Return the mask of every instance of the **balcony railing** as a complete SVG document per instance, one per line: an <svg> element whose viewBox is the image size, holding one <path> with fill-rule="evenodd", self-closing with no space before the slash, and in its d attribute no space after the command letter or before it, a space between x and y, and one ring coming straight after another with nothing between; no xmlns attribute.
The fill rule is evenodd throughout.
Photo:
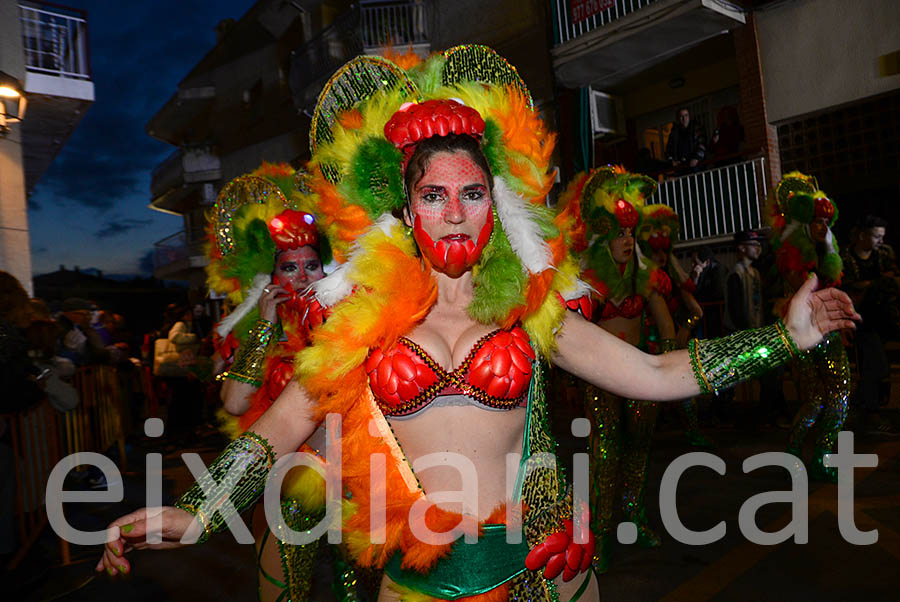
<svg viewBox="0 0 900 602"><path fill-rule="evenodd" d="M427 20L427 4L423 2L405 1L372 2L363 2L344 13L308 43L294 51L291 68L290 83L296 106L306 111L313 106L324 83L337 69L351 59L369 50L392 46L403 48L428 43Z"/></svg>
<svg viewBox="0 0 900 602"><path fill-rule="evenodd" d="M554 32L555 44L562 44L608 24L629 14L637 11L657 1L652 0L551 0L556 17L556 28ZM590 15L585 18L586 13ZM573 12L574 7L578 8Z"/></svg>
<svg viewBox="0 0 900 602"><path fill-rule="evenodd" d="M364 48L378 48L392 46L399 46L406 47L411 45L427 43L428 39L425 4L421 2L400 1L390 2L368 1L362 0L360 4L360 34Z"/></svg>
<svg viewBox="0 0 900 602"><path fill-rule="evenodd" d="M736 232L761 228L761 205L767 194L765 159L760 157L751 160L710 170L668 179L661 183L656 193L648 202L668 205L678 213L681 223L681 238L683 242L731 237Z"/></svg>
<svg viewBox="0 0 900 602"><path fill-rule="evenodd" d="M87 29L87 23L84 11L60 7L56 5L48 6L38 3L24 3L19 5L27 70L50 75L87 80L91 79Z"/></svg>

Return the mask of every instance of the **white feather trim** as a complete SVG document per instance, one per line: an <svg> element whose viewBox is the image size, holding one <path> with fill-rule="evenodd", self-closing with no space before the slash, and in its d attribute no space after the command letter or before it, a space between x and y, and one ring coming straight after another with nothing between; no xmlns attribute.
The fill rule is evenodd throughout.
<svg viewBox="0 0 900 602"><path fill-rule="evenodd" d="M216 327L216 331L221 337L225 338L233 329L236 324L243 318L255 307L265 288L271 281L271 274L258 273L254 276L251 287L247 291L244 300L233 311L220 321Z"/></svg>
<svg viewBox="0 0 900 602"><path fill-rule="evenodd" d="M348 260L339 266L329 275L311 285L320 304L326 307L332 307L350 294L355 284L349 277L352 267L360 252L358 243L354 243L350 251ZM392 229L400 225L399 220L390 214L384 214L358 238L364 238L374 231L379 230L385 234L389 235Z"/></svg>
<svg viewBox="0 0 900 602"><path fill-rule="evenodd" d="M501 224L513 250L522 262L523 266L533 275L552 267L552 255L549 247L544 240L540 229L533 217L525 199L514 192L500 176L494 178L493 196Z"/></svg>
<svg viewBox="0 0 900 602"><path fill-rule="evenodd" d="M825 242L826 250L828 254L834 254L835 252L833 234L829 226L826 233Z"/></svg>
<svg viewBox="0 0 900 602"><path fill-rule="evenodd" d="M580 298L589 295L593 292L599 294L599 292L594 289L586 282L578 278L575 278L572 286L560 292L560 295L567 301Z"/></svg>

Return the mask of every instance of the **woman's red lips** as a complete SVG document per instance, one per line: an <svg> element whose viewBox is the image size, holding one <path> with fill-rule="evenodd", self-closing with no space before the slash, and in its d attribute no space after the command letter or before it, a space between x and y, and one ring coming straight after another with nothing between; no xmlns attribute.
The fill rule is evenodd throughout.
<svg viewBox="0 0 900 602"><path fill-rule="evenodd" d="M450 241L459 241L463 242L472 238L466 234L460 233L456 233L454 234L450 234L445 236L441 238L441 240Z"/></svg>

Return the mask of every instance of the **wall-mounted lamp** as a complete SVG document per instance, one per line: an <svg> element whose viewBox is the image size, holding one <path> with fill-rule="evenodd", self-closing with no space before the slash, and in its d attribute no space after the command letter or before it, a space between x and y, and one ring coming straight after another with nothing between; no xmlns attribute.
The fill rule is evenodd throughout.
<svg viewBox="0 0 900 602"><path fill-rule="evenodd" d="M27 101L24 94L24 90L19 80L11 76L4 72L0 71L0 137L5 137L10 131L9 124L20 122L24 118Z"/></svg>

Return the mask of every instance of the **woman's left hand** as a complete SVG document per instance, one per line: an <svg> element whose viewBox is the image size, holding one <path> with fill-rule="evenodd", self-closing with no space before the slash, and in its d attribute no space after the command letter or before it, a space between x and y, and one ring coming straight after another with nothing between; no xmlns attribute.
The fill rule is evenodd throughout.
<svg viewBox="0 0 900 602"><path fill-rule="evenodd" d="M825 334L843 328L855 328L855 322L862 318L855 310L852 302L847 294L835 288L831 288L815 291L818 281L817 276L811 275L791 299L785 319L785 325L795 342L802 351L808 349L819 343Z"/></svg>

